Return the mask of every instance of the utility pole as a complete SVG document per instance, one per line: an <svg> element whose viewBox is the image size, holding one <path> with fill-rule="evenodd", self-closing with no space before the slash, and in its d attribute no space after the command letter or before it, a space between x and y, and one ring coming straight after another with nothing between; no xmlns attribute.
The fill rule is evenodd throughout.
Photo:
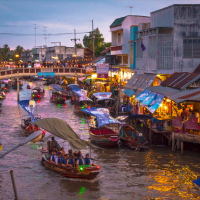
<svg viewBox="0 0 200 200"><path fill-rule="evenodd" d="M76 47L76 41L79 40L80 42L80 39L76 38L76 29L74 29L74 39L72 39L70 40L75 42L74 49L75 47L75 56L77 54Z"/></svg>
<svg viewBox="0 0 200 200"><path fill-rule="evenodd" d="M48 27L43 27L44 29L45 35L45 39L44 37L45 41L45 47L46 45L46 38L47 40L46 35L46 28Z"/></svg>
<svg viewBox="0 0 200 200"><path fill-rule="evenodd" d="M95 52L94 41L95 37L94 36L94 30L93 19L92 22L92 34L93 48L93 61L95 57Z"/></svg>
<svg viewBox="0 0 200 200"><path fill-rule="evenodd" d="M36 24L34 24L35 26L34 30L35 28L35 47L36 45Z"/></svg>

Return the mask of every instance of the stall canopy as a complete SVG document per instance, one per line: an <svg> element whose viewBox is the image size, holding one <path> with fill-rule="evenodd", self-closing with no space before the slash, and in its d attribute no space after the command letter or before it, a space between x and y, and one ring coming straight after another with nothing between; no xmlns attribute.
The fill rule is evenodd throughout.
<svg viewBox="0 0 200 200"><path fill-rule="evenodd" d="M72 84L68 85L69 88L72 89L80 89L78 84Z"/></svg>
<svg viewBox="0 0 200 200"><path fill-rule="evenodd" d="M63 90L62 86L61 86L57 84L52 84L48 86L52 89L55 89L57 91L63 91Z"/></svg>
<svg viewBox="0 0 200 200"><path fill-rule="evenodd" d="M94 93L93 96L95 96L98 100L109 99L111 98L112 94L111 92L100 92L98 93Z"/></svg>
<svg viewBox="0 0 200 200"><path fill-rule="evenodd" d="M148 87L151 86L151 85L156 77L156 74L150 74L147 73L143 74L134 74L132 77L124 87L125 89L129 89L135 91L134 95L138 96L139 95Z"/></svg>
<svg viewBox="0 0 200 200"><path fill-rule="evenodd" d="M105 108L84 108L86 109L82 109L81 111L92 116L95 116L97 120L98 124L97 126L99 127L110 124L121 124L123 123L119 121L110 116L109 109Z"/></svg>
<svg viewBox="0 0 200 200"><path fill-rule="evenodd" d="M35 101L33 100L21 100L23 101L19 101L18 104L32 117L30 118L34 118L34 115L33 115L35 107L35 102L31 107L31 102Z"/></svg>
<svg viewBox="0 0 200 200"><path fill-rule="evenodd" d="M79 89L73 89L73 91L76 95L80 97L83 96L87 96L87 90Z"/></svg>
<svg viewBox="0 0 200 200"><path fill-rule="evenodd" d="M134 91L130 89L125 89L127 90L123 91L123 93L130 97L132 97L135 92L136 91Z"/></svg>
<svg viewBox="0 0 200 200"><path fill-rule="evenodd" d="M139 95L136 99L138 101L142 103L140 104L144 106L152 113L154 113L158 108L162 102L163 101L164 95L160 94L158 94L155 92L151 92L150 90L146 89L144 92Z"/></svg>

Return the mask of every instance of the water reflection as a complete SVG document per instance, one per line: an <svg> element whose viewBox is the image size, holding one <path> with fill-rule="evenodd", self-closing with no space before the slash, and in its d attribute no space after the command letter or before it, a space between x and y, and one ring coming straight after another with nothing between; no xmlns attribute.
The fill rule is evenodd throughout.
<svg viewBox="0 0 200 200"><path fill-rule="evenodd" d="M90 182L82 180L64 178L40 164L40 145L29 143L8 155L4 159L0 160L0 199L14 199L9 170L14 170L14 174L20 199L40 200L71 199L80 200L107 199L111 200L124 199L144 200L151 199L174 199L178 200L195 199L200 199L199 194L199 188L195 186L192 182L200 173L200 158L198 153L189 152L185 151L184 157L179 154L171 154L171 148L152 148L146 152L135 152L122 146L122 147L103 151L99 149L92 149L92 157L96 156L96 163L100 164L102 172L99 175L103 177L94 182ZM20 116L17 103L17 96L16 91L12 90L3 103L2 112L0 115L0 139L3 144L4 150L10 149L24 139L20 131ZM58 106L50 103L50 93L47 91L44 98L37 102L37 113L43 117L56 117L67 121L70 125L83 139L87 140L89 136L88 129L88 121L82 116L73 115L73 107L67 100L65 105ZM19 92L21 100L29 98L31 94L29 89L24 89ZM68 143L64 143L65 151L70 148ZM84 156L89 150L83 150ZM23 87L26 88L26 83Z"/></svg>

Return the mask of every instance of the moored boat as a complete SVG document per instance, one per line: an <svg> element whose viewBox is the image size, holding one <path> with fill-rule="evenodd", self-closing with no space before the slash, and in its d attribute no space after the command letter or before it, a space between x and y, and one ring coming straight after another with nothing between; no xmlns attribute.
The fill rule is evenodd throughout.
<svg viewBox="0 0 200 200"><path fill-rule="evenodd" d="M36 88L32 89L31 94L31 98L34 99L39 99L43 98L45 94L45 90L39 87L34 87Z"/></svg>
<svg viewBox="0 0 200 200"><path fill-rule="evenodd" d="M63 89L60 85L56 84L52 84L48 87L53 90L51 95L50 100L51 103L60 104L65 104L66 97L63 96Z"/></svg>
<svg viewBox="0 0 200 200"><path fill-rule="evenodd" d="M121 122L116 119L115 119L110 116L109 109L105 108L86 108L81 110L83 111L83 112L94 117L90 120L89 127L90 125L89 131L90 137L90 141L95 144L104 147L115 147L118 145L119 135L119 131L122 124Z"/></svg>

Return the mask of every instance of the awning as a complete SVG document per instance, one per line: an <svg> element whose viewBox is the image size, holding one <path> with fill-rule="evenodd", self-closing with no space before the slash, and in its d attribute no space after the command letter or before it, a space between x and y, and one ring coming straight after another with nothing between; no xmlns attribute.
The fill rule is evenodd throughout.
<svg viewBox="0 0 200 200"><path fill-rule="evenodd" d="M82 81L87 78L85 77L81 77L77 79L80 81Z"/></svg>
<svg viewBox="0 0 200 200"><path fill-rule="evenodd" d="M141 102L147 98L149 96L150 92L148 89L144 89L146 90L143 92L138 96L136 98L137 101Z"/></svg>
<svg viewBox="0 0 200 200"><path fill-rule="evenodd" d="M136 91L134 91L130 89L126 89L126 90L122 92L125 93L127 96L132 97L135 92Z"/></svg>
<svg viewBox="0 0 200 200"><path fill-rule="evenodd" d="M156 74L150 74L146 73L144 74L134 74L132 77L124 87L126 89L131 89L136 91L135 94L137 96L141 94L145 89L151 85L156 77Z"/></svg>
<svg viewBox="0 0 200 200"><path fill-rule="evenodd" d="M72 129L66 122L60 119L54 118L44 118L46 119L42 119L35 122L33 123L35 124L49 132L54 135L62 139L67 140L73 151L77 151L83 149L85 149L89 144L88 142L81 139Z"/></svg>
<svg viewBox="0 0 200 200"><path fill-rule="evenodd" d="M163 100L164 96L165 95L158 94L157 93L156 98L154 103L153 101L151 106L147 108L151 113L154 113L159 107Z"/></svg>

